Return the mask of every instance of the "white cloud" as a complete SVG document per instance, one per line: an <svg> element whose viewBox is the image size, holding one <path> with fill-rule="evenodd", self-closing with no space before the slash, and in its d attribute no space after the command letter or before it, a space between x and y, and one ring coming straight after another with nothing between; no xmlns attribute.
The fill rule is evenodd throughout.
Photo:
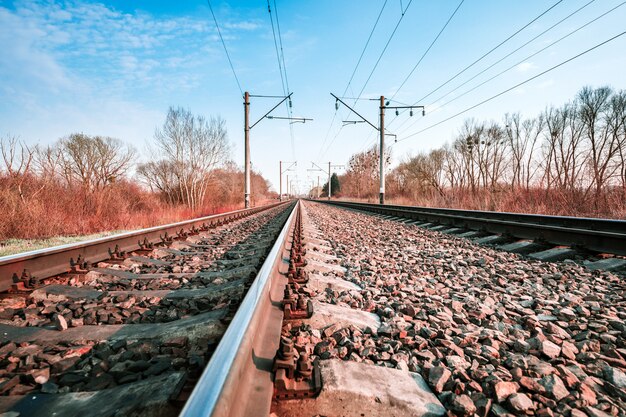
<svg viewBox="0 0 626 417"><path fill-rule="evenodd" d="M49 141L76 130L117 136L123 139L139 139L140 131L152 135L156 120L162 118L162 108L155 112L147 102L167 103L175 93L194 90L205 81L206 68L214 67L216 61L224 59L212 22L206 15L174 17L153 16L142 12L126 13L105 5L77 0L18 0L10 7L0 2L0 125L25 137ZM226 21L222 30L225 36L235 37L239 32L255 30L258 24L252 21Z"/></svg>
<svg viewBox="0 0 626 417"><path fill-rule="evenodd" d="M524 62L518 65L517 64L516 70L519 72L524 73L536 68L538 67L534 64L530 62Z"/></svg>

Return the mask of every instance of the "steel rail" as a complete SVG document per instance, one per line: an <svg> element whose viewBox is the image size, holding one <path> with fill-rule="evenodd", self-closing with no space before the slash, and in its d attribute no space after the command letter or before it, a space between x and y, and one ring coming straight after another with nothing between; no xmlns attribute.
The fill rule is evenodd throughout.
<svg viewBox="0 0 626 417"><path fill-rule="evenodd" d="M429 222L461 228L508 235L517 238L538 240L557 245L564 245L574 247L581 247L591 251L621 255L626 255L626 220L601 219L514 213L449 209L394 205L382 205L341 201L317 201L347 208Z"/></svg>
<svg viewBox="0 0 626 417"><path fill-rule="evenodd" d="M181 413L180 417L219 416L253 416L269 414L273 392L273 383L271 375L274 355L279 345L283 313L279 306L287 280L283 274L287 269L289 239L299 207L297 202L294 208L234 317L222 338Z"/></svg>
<svg viewBox="0 0 626 417"><path fill-rule="evenodd" d="M206 228L222 221L228 221L245 217L286 203L275 203L248 209L244 209L158 226L133 231L91 240L62 245L8 256L0 257L0 292L9 290L14 281L13 276L20 277L25 269L34 277L42 279L68 272L70 268L70 259L76 261L80 257L87 262L93 264L110 258L109 250L113 251L117 245L119 251L129 252L141 249L142 243L154 244L182 233L189 233L192 229Z"/></svg>

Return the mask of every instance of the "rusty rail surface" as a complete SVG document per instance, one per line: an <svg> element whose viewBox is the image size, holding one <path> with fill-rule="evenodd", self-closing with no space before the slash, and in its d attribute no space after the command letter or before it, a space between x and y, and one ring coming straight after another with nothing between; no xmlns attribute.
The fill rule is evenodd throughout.
<svg viewBox="0 0 626 417"><path fill-rule="evenodd" d="M284 204L288 204L292 202L282 202L248 209L244 209L138 230L91 240L74 243L12 255L0 257L0 293L8 290L19 281L38 280L69 272L73 268L80 267L86 263L93 264L111 258L112 254L132 251L150 247L154 244L166 241L193 231L206 230L217 224L245 217Z"/></svg>
<svg viewBox="0 0 626 417"><path fill-rule="evenodd" d="M626 256L626 221L620 220L541 215L501 212L480 211L393 205L384 205L343 201L312 200L341 207L359 210L383 215L387 215L467 229L508 235L517 238L538 240L557 245L563 245L573 247L579 247L592 251Z"/></svg>
<svg viewBox="0 0 626 417"><path fill-rule="evenodd" d="M269 414L274 387L272 377L272 368L276 351L279 346L283 313L281 302L287 281L286 272L288 268L289 249L292 243L289 239L300 207L300 202L294 208L242 303L215 351L180 415L184 417L215 416L257 416Z"/></svg>

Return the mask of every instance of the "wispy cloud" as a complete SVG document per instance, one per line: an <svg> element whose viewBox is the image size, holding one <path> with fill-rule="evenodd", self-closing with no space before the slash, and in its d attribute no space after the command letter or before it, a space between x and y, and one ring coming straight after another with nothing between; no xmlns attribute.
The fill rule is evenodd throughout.
<svg viewBox="0 0 626 417"><path fill-rule="evenodd" d="M517 64L516 70L519 72L524 73L536 68L538 67L533 63L531 62L524 62L518 65Z"/></svg>
<svg viewBox="0 0 626 417"><path fill-rule="evenodd" d="M31 119L47 125L51 135L56 135L64 129L78 129L101 128L114 135L116 126L126 126L126 131L136 132L129 122L143 127L144 131L152 132L153 125L146 130L146 120L151 125L157 113L145 105L152 100L159 103L179 92L192 91L204 82L219 61L224 59L213 23L208 14L198 13L192 16L153 15L140 11L128 13L103 4L79 0L18 0L9 5L0 1L0 121L3 125L10 120L26 131L30 129L21 115L28 114ZM252 20L237 21L235 17L222 21L222 32L226 38L235 39L243 33L257 30L262 25ZM20 123L11 114L19 115Z"/></svg>
<svg viewBox="0 0 626 417"><path fill-rule="evenodd" d="M173 77L173 71L188 73L208 65L220 58L214 26L206 16L157 17L141 12L129 14L102 4L71 0L58 2L42 0L24 0L16 2L13 9L0 7L0 43L4 46L0 58L0 73L3 77L35 79L54 88L63 89L81 79L88 80L97 85L103 84L121 91L127 88L147 87L168 90L183 88L193 88L194 84L188 77ZM255 21L225 22L223 30L228 37L236 37L238 32L256 30L260 25ZM167 83L157 84L167 78Z"/></svg>

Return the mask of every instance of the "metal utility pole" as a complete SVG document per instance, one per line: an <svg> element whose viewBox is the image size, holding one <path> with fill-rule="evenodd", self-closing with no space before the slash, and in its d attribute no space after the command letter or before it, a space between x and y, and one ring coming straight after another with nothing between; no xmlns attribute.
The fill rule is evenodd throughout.
<svg viewBox="0 0 626 417"><path fill-rule="evenodd" d="M385 175L384 140L385 134L384 125L385 107L384 96L380 96L380 125L379 129L380 133L380 162L379 160L380 170L379 176L380 180L379 201L381 205L385 204Z"/></svg>
<svg viewBox="0 0 626 417"><path fill-rule="evenodd" d="M329 198L329 201L332 194L331 177L332 179L332 169L335 168L342 168L345 166L343 165L333 165L332 162L328 162L328 172L327 170L328 178L328 200ZM319 171L326 172L326 169L322 168L318 165L316 163L312 162L312 166L314 166L318 168L316 169L309 169L306 171ZM318 188L319 186L319 175L318 177ZM318 195L319 193L319 187L318 189ZM319 194L318 197L319 199Z"/></svg>
<svg viewBox="0 0 626 417"><path fill-rule="evenodd" d="M279 184L280 182L279 199L281 202L282 200L282 178L284 173L290 171L294 171L291 169L293 166L297 166L297 161L293 162L289 162L279 161L279 165L280 179ZM290 165L284 171L282 167L283 163L288 164L292 164Z"/></svg>
<svg viewBox="0 0 626 417"><path fill-rule="evenodd" d="M379 195L379 201L381 205L385 204L385 136L397 136L393 134L385 133L385 109L396 109L396 116L399 115L399 109L410 109L410 116L413 116L413 109L418 108L422 108L422 115L425 115L425 107L420 105L406 106L389 106L389 101L385 102L385 97L380 95L380 115L379 126L378 128L338 97L332 93L330 94L336 99L335 108L338 109L340 102L361 119L356 121L344 121L344 126L348 124L354 124L363 122L367 123L375 129L379 131L380 137L379 163L380 169L379 176L380 180Z"/></svg>
<svg viewBox="0 0 626 417"><path fill-rule="evenodd" d="M266 118L271 119L276 119L291 120L294 122L300 122L304 123L313 119L311 119L300 117L282 117L270 116L270 114L284 102L289 99L291 107L291 97L293 93L290 93L286 96L277 96L251 95L247 90L244 94L244 137L245 143L244 180L244 202L245 208L249 208L250 204L250 172L251 168L250 161L250 155L249 132L253 128L262 120ZM269 98L280 98L281 101L264 114L261 118L251 125L249 123L249 117L250 97Z"/></svg>
<svg viewBox="0 0 626 417"><path fill-rule="evenodd" d="M320 197L320 183L319 185L320 178L318 174L317 179L317 199L321 198Z"/></svg>
<svg viewBox="0 0 626 417"><path fill-rule="evenodd" d="M332 199L331 198L332 193L331 178L331 162L329 162L328 165L328 200Z"/></svg>
<svg viewBox="0 0 626 417"><path fill-rule="evenodd" d="M250 152L249 133L250 129L249 124L249 93L246 91L244 94L244 127L245 155L244 170L245 174L244 185L244 204L245 208L249 208L250 206Z"/></svg>

